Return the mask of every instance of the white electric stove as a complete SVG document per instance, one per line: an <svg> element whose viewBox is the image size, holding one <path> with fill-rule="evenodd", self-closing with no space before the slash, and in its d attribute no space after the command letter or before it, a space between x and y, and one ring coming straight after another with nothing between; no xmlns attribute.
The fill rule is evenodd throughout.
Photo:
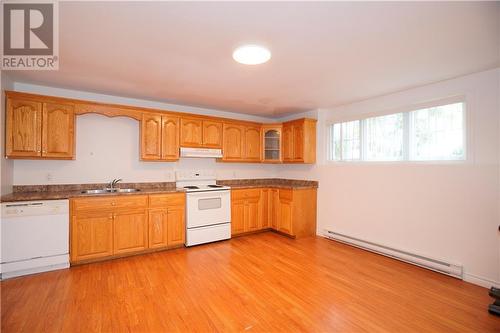
<svg viewBox="0 0 500 333"><path fill-rule="evenodd" d="M230 187L216 184L216 176L215 171L176 171L176 187L186 190L186 240L185 245L190 246L217 241L228 239L231 237L231 202Z"/></svg>

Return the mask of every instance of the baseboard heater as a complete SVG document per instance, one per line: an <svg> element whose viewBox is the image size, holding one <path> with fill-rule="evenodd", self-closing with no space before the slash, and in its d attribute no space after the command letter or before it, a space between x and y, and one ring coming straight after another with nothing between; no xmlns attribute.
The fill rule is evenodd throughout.
<svg viewBox="0 0 500 333"><path fill-rule="evenodd" d="M454 277L461 279L463 279L463 267L459 264L450 263L445 261L416 254L367 241L350 236L334 232L326 229L324 233L324 237L366 250L402 261Z"/></svg>

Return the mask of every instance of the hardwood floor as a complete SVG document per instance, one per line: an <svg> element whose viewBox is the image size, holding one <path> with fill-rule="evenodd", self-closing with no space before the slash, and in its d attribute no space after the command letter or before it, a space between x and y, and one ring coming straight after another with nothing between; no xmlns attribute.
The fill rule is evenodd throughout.
<svg viewBox="0 0 500 333"><path fill-rule="evenodd" d="M294 240L269 232L236 238L229 241L144 255L75 267L69 269L7 280L1 283L1 332L164 332L168 331L229 332L235 331L392 332L500 332L500 318L487 314L487 306L491 301L485 289L430 271L318 237Z"/></svg>

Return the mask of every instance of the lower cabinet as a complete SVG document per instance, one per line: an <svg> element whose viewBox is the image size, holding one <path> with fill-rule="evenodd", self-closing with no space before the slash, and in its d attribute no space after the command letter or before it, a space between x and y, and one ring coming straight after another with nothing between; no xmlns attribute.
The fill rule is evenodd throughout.
<svg viewBox="0 0 500 333"><path fill-rule="evenodd" d="M146 210L131 212L121 212L113 213L113 254L120 254L144 250L148 247L147 218Z"/></svg>
<svg viewBox="0 0 500 333"><path fill-rule="evenodd" d="M315 235L316 231L316 188L299 189L277 188L265 188L255 189L232 189L232 235L236 235L249 232L268 229L272 229L284 234L294 237L299 237Z"/></svg>
<svg viewBox="0 0 500 333"><path fill-rule="evenodd" d="M185 244L185 231L184 206L171 206L165 209L151 209L149 212L149 248L159 248Z"/></svg>
<svg viewBox="0 0 500 333"><path fill-rule="evenodd" d="M155 249L172 247L184 244L185 236L185 193L180 193L145 196L116 196L75 198L71 200L71 216L70 257L72 263L76 263L96 260L107 257L118 256Z"/></svg>
<svg viewBox="0 0 500 333"><path fill-rule="evenodd" d="M231 200L232 204L231 211L231 215L232 235L235 235L252 231L256 231L261 229L261 188L256 189L237 189L231 191Z"/></svg>
<svg viewBox="0 0 500 333"><path fill-rule="evenodd" d="M83 214L72 217L71 257L72 261L86 260L113 255L113 218L112 213L102 213L97 212L93 213Z"/></svg>

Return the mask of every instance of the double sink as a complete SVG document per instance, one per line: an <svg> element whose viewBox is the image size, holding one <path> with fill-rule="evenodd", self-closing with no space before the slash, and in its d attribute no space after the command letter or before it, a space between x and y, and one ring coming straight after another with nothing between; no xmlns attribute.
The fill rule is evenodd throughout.
<svg viewBox="0 0 500 333"><path fill-rule="evenodd" d="M117 184L123 180L121 179L113 179L108 185L109 187L102 189L92 189L81 191L82 194L98 194L119 193L131 193L140 191L140 189L128 188L120 188L116 187Z"/></svg>
<svg viewBox="0 0 500 333"><path fill-rule="evenodd" d="M82 194L98 194L117 193L131 193L140 191L140 189L128 188L120 189L122 188L116 188L110 189L112 188L108 188L106 189L93 189L81 191Z"/></svg>

